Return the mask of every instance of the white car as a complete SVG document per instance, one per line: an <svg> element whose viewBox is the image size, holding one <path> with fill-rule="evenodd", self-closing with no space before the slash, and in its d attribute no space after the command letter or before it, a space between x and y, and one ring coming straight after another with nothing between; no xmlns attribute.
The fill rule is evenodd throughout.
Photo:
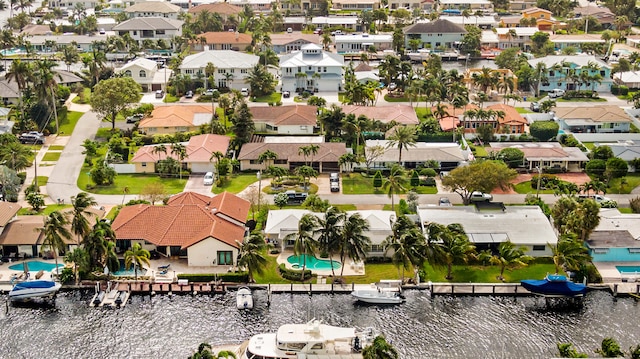
<svg viewBox="0 0 640 359"><path fill-rule="evenodd" d="M242 96L246 97L249 96L249 89L247 88L242 88L240 92L241 92Z"/></svg>
<svg viewBox="0 0 640 359"><path fill-rule="evenodd" d="M472 202L476 202L491 201L493 198L491 194L484 193L479 191L476 191L472 192L470 199Z"/></svg>
<svg viewBox="0 0 640 359"><path fill-rule="evenodd" d="M203 182L203 183L205 186L209 186L213 184L214 178L213 172L207 172L204 177Z"/></svg>

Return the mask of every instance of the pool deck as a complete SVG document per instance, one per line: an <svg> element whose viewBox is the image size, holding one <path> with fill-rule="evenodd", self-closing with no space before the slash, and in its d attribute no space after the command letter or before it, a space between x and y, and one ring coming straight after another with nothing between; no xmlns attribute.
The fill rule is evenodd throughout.
<svg viewBox="0 0 640 359"><path fill-rule="evenodd" d="M358 264L354 263L349 259L344 265L344 270L343 274L347 276L352 276L365 275L365 266L359 262ZM302 268L295 268L287 261L288 257L289 257L295 254L291 251L283 251L277 258L277 264L285 264L285 268L292 270L299 270ZM320 276L330 276L333 274L331 270L319 270L310 268L306 268L311 270L313 274ZM340 263L340 259L335 256L331 258L322 258L322 260L328 260L330 259ZM342 267L334 270L336 275L340 274L342 270Z"/></svg>
<svg viewBox="0 0 640 359"><path fill-rule="evenodd" d="M604 283L627 282L633 282L640 281L640 273L633 273L623 274L618 271L616 267L619 266L640 266L640 262L594 262L595 266L601 275Z"/></svg>

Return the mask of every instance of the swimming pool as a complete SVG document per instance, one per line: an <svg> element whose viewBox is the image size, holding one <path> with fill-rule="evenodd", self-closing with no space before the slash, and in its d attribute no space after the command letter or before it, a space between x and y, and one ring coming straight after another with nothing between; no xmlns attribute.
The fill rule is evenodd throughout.
<svg viewBox="0 0 640 359"><path fill-rule="evenodd" d="M49 263L36 260L34 261L30 261L26 262L28 267L28 270L37 272L41 270L46 271L50 271L52 270L57 266L53 263ZM24 270L24 263L20 263L9 266L9 269L13 270L22 271ZM64 264L58 264L58 267L64 267Z"/></svg>
<svg viewBox="0 0 640 359"><path fill-rule="evenodd" d="M120 266L119 270L112 273L115 276L135 276L135 272L133 268L132 267L126 268L125 265L125 261L122 259L120 259ZM137 272L138 275L145 275L147 270L144 268L139 268Z"/></svg>
<svg viewBox="0 0 640 359"><path fill-rule="evenodd" d="M306 260L306 268L313 270L331 270L333 264L333 269L338 269L342 266L338 261L334 261L319 259L309 255L305 255L299 256L292 255L287 258L287 262L295 266L296 265L301 269Z"/></svg>
<svg viewBox="0 0 640 359"><path fill-rule="evenodd" d="M624 273L639 273L640 275L640 266L616 266L616 268L621 274Z"/></svg>

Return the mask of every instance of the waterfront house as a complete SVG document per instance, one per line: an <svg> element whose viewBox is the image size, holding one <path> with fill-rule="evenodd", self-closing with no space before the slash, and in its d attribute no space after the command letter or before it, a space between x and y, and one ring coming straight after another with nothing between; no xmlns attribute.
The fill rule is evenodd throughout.
<svg viewBox="0 0 640 359"><path fill-rule="evenodd" d="M640 262L640 214L621 213L617 208L602 208L600 211L600 221L598 225L590 235L586 242L594 262L615 262L613 264L624 266L625 262L629 266L633 266ZM614 271L607 271L603 276L605 281L612 280L618 281L621 279L625 280L630 279L634 281L640 276L638 272L634 273L632 278L627 277L619 268L618 272Z"/></svg>
<svg viewBox="0 0 640 359"><path fill-rule="evenodd" d="M338 161L341 156L347 153L347 151L345 143L310 142L297 142L306 139L304 136L299 139L288 137L278 137L272 136L274 142L252 143L244 144L241 149L238 158L241 170L264 170L265 164L260 162L258 159L261 154L268 150L275 152L278 158L272 162L274 166L281 167L292 171L296 168L305 165L309 165L319 172L340 172L340 166ZM318 146L318 152L312 156L305 157L300 150L301 147L310 145L313 144Z"/></svg>
<svg viewBox="0 0 640 359"><path fill-rule="evenodd" d="M423 12L431 12L434 8L435 0L388 0L388 7L391 11L402 8L412 11L415 9L419 9Z"/></svg>
<svg viewBox="0 0 640 359"><path fill-rule="evenodd" d="M332 9L340 11L340 10L369 11L374 10L380 8L380 0L333 0L331 3Z"/></svg>
<svg viewBox="0 0 640 359"><path fill-rule="evenodd" d="M498 133L521 134L527 132L528 125L528 121L512 106L504 104L495 104L487 107L488 110L500 111L505 115L497 118L498 122L498 127L496 131Z"/></svg>
<svg viewBox="0 0 640 359"><path fill-rule="evenodd" d="M324 28L338 27L346 29L352 31L363 31L362 27L359 20L358 16L331 16L327 17L321 16L314 16L311 21L312 25L317 28L326 29Z"/></svg>
<svg viewBox="0 0 640 359"><path fill-rule="evenodd" d="M377 107L369 106L347 105L342 105L342 112L346 115L352 114L357 118L361 116L364 116L371 120L378 121L387 124L394 122L400 125L417 125L420 123L414 108L408 105L403 105L383 106Z"/></svg>
<svg viewBox="0 0 640 359"><path fill-rule="evenodd" d="M513 47L517 47L525 51L530 50L531 44L531 38L535 33L539 31L537 27L517 27L513 28L496 28L496 33L498 36L498 47L501 49L505 49Z"/></svg>
<svg viewBox="0 0 640 359"><path fill-rule="evenodd" d="M164 40L167 44L172 43L173 38L182 36L182 29L183 21L175 19L160 17L140 17L127 20L118 24L113 27L113 31L119 36L123 36L127 34L141 46L143 40L154 40L152 41Z"/></svg>
<svg viewBox="0 0 640 359"><path fill-rule="evenodd" d="M184 170L189 170L192 174L200 173L215 172L215 165L217 160L213 154L219 152L226 155L229 146L230 138L226 136L213 134L204 134L191 137L188 142L184 143L186 155L181 162ZM171 158L180 161L177 155L172 152L172 144L164 144L166 152L158 152L156 149L159 144L154 145L146 145L139 148L130 161L135 166L133 173L154 173L156 170L156 165L159 161ZM116 170L119 167L115 166Z"/></svg>
<svg viewBox="0 0 640 359"><path fill-rule="evenodd" d="M213 112L210 105L171 105L169 106L158 106L152 112L150 117L145 118L140 121L138 126L139 130L143 131L147 134L151 135L162 134L173 134L179 132L184 132L197 131L200 126L207 124L211 122Z"/></svg>
<svg viewBox="0 0 640 359"><path fill-rule="evenodd" d="M317 92L339 92L342 88L344 58L340 55L322 50L321 46L314 44L306 44L301 47L301 50L280 57L280 68L282 87L282 91L296 92L307 91L314 93Z"/></svg>
<svg viewBox="0 0 640 359"><path fill-rule="evenodd" d="M491 1L487 0L438 0L438 10L439 10L446 14L453 14L451 15L459 14L463 11L468 9L473 12L480 11L487 13L493 13L493 5Z"/></svg>
<svg viewBox="0 0 640 359"><path fill-rule="evenodd" d="M233 5L226 2L218 2L214 3L199 4L195 6L184 8L191 14L195 17L201 12L206 11L211 14L216 14L220 16L223 22L227 22L230 17L234 17L237 19L244 9L240 6ZM191 1L189 0L189 4Z"/></svg>
<svg viewBox="0 0 640 359"><path fill-rule="evenodd" d="M291 106L278 106L272 107L256 106L250 107L250 109L256 132L287 135L312 135L317 126L317 106L301 105L296 104Z"/></svg>
<svg viewBox="0 0 640 359"><path fill-rule="evenodd" d="M17 219L17 214L21 207L19 204L11 202L0 201L0 236L9 223Z"/></svg>
<svg viewBox="0 0 640 359"><path fill-rule="evenodd" d="M243 8L248 7L255 12L260 13L264 13L264 14L268 13L272 11L272 0L228 0L227 2L232 5Z"/></svg>
<svg viewBox="0 0 640 359"><path fill-rule="evenodd" d="M416 142L414 146L410 146L402 151L402 161L401 165L405 168L416 168L425 163L431 161L436 161L440 168L454 169L469 159L469 153L462 150L458 144L454 143L444 143ZM398 163L399 153L398 147L391 145L390 140L366 140L365 145L365 152L369 153L373 148L380 147L384 149L383 153L372 161L371 167L376 168L389 168L394 164Z"/></svg>
<svg viewBox="0 0 640 359"><path fill-rule="evenodd" d="M93 42L107 39L106 35L95 34L93 35L40 35L28 36L26 39L30 42L32 47L38 52L52 52L56 50L49 47L53 42L58 50L66 46L75 46L78 52L88 52L92 51Z"/></svg>
<svg viewBox="0 0 640 359"><path fill-rule="evenodd" d="M523 166L530 171L536 171L537 167L562 169L568 172L582 172L585 165L589 160L586 154L576 147L564 147L560 144L556 142L537 143L523 142L491 142L489 151L498 152L505 148L516 148L520 150L524 153L524 161Z"/></svg>
<svg viewBox="0 0 640 359"><path fill-rule="evenodd" d="M603 45L603 49L606 42L602 38L600 34L550 34L549 40L553 43L556 50L561 50L570 47L580 49L582 45L589 44L596 44Z"/></svg>
<svg viewBox="0 0 640 359"><path fill-rule="evenodd" d="M144 204L123 207L111 225L116 234L118 250L122 251L131 247L134 243L138 243L145 249L158 252L163 257L186 259L188 266L235 266L238 254L239 246L246 234L245 224L250 205L248 201L230 193L224 192L213 197L185 192L171 197L166 206L159 206Z"/></svg>
<svg viewBox="0 0 640 359"><path fill-rule="evenodd" d="M447 20L438 19L432 22L424 23L417 23L404 28L403 30L405 43L405 48L410 48L409 41L413 39L420 39L420 48L433 49L439 49L443 48L448 49L453 48L462 41L463 36L467 33L463 26L451 22Z"/></svg>
<svg viewBox="0 0 640 359"><path fill-rule="evenodd" d="M158 68L158 62L143 58L136 58L136 59L127 63L123 66L115 70L115 72L131 78L137 83L141 85L143 92L162 90L166 91L166 84L173 74L173 71L167 67Z"/></svg>
<svg viewBox="0 0 640 359"><path fill-rule="evenodd" d="M393 49L393 39L391 34L374 34L362 33L364 34L342 35L336 35L334 40L336 51L341 54L350 53L355 53L368 52L371 47L378 51Z"/></svg>
<svg viewBox="0 0 640 359"><path fill-rule="evenodd" d="M560 107L553 109L561 130L569 132L578 133L626 133L630 131L632 119L627 112L618 106L612 105L601 105L592 107Z"/></svg>
<svg viewBox="0 0 640 359"><path fill-rule="evenodd" d="M173 19L178 19L178 15L181 11L180 7L164 1L142 1L144 2L139 2L125 8L124 11L128 16L129 18L144 17L159 17Z"/></svg>
<svg viewBox="0 0 640 359"><path fill-rule="evenodd" d="M474 25L482 29L488 30L489 29L497 28L499 24L495 16L488 15L478 16L473 15L468 17L463 16L441 15L440 19L449 21L453 23L464 27L466 25Z"/></svg>
<svg viewBox="0 0 640 359"><path fill-rule="evenodd" d="M626 86L630 89L640 89L640 72L636 71L627 71L623 72L618 72L613 75L613 80L617 85Z"/></svg>
<svg viewBox="0 0 640 359"><path fill-rule="evenodd" d="M228 50L207 50L185 57L179 68L180 73L195 79L201 76L205 76L205 68L210 63L214 65L215 69L214 79L218 88L227 88L239 90L243 88L250 88L247 79L249 72L259 62L259 56Z"/></svg>
<svg viewBox="0 0 640 359"><path fill-rule="evenodd" d="M539 206L519 206L508 206L503 209L481 209L474 206L432 207L418 207L418 213L423 229L431 222L446 225L457 223L462 226L471 243L475 245L477 251L489 249L495 253L500 243L510 241L518 247L525 247L527 254L536 257L552 256L550 245L555 245L558 241L553 227L544 213Z"/></svg>
<svg viewBox="0 0 640 359"><path fill-rule="evenodd" d="M578 6L573 9L573 13L574 13L576 17L581 18L592 17L596 19L605 29L610 28L614 25L616 16L611 10L606 7L596 6L591 6L591 4L587 4L590 6Z"/></svg>
<svg viewBox="0 0 640 359"><path fill-rule="evenodd" d="M245 51L251 44L252 40L251 35L244 33L224 31L219 32L207 32L200 35L195 40L190 43L190 47L193 52L196 52L208 50L222 50Z"/></svg>
<svg viewBox="0 0 640 359"><path fill-rule="evenodd" d="M609 65L593 55L580 54L578 55L555 55L527 60L530 66L536 69L537 63L543 62L547 69L547 82L540 83L540 91L549 91L554 89L577 90L594 90L598 92L610 92L610 88L613 81L611 78L611 68ZM590 76L600 75L600 82L595 81L584 83L580 81L576 82L575 77L570 75L580 75L583 71L587 71Z"/></svg>
<svg viewBox="0 0 640 359"><path fill-rule="evenodd" d="M309 44L314 44L319 45L321 42L320 35L316 34L305 34L298 32L293 33L271 34L271 44L270 48L277 54L284 54L302 50L302 46Z"/></svg>
<svg viewBox="0 0 640 359"><path fill-rule="evenodd" d="M522 18L528 19L532 18L536 19L536 26L538 30L543 31L549 31L553 30L557 23L552 17L552 12L548 10L536 7L532 7L522 11Z"/></svg>

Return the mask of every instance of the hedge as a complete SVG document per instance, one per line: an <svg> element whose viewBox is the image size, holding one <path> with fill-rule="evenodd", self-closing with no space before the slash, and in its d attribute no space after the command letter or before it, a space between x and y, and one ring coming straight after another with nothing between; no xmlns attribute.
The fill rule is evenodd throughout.
<svg viewBox="0 0 640 359"><path fill-rule="evenodd" d="M217 274L211 273L189 274L178 274L178 279L186 279L190 282L211 282L216 280L220 280L224 282L243 283L247 283L249 279L248 272L231 272L229 273L221 273Z"/></svg>
<svg viewBox="0 0 640 359"><path fill-rule="evenodd" d="M300 281L301 274L301 270L291 270L286 268L284 264L280 264L278 268L279 270L280 275L285 279L295 281ZM304 274L304 281L305 281L311 278L312 274L311 270L305 269Z"/></svg>

